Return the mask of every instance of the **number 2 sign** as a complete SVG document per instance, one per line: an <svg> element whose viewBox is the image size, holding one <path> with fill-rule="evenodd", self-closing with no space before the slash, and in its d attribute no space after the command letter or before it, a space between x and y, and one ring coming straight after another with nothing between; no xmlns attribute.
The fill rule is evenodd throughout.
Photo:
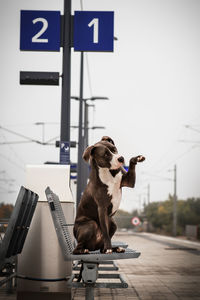
<svg viewBox="0 0 200 300"><path fill-rule="evenodd" d="M60 51L60 11L47 11L25 10L21 10L21 17L20 40L20 50L45 51Z"/></svg>
<svg viewBox="0 0 200 300"><path fill-rule="evenodd" d="M113 51L114 33L114 12L108 11L75 11L74 20L74 51Z"/></svg>

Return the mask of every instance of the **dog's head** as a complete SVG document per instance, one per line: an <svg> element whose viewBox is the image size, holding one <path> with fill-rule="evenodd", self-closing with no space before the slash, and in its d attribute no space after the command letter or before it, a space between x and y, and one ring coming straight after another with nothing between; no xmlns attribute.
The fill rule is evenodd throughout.
<svg viewBox="0 0 200 300"><path fill-rule="evenodd" d="M83 154L83 159L87 162L92 159L96 162L97 166L103 168L107 168L111 170L115 170L121 167L124 163L124 158L120 155L119 155L116 147L115 146L114 142L110 137L106 136L105 136L103 137L102 137L101 141L92 146L87 147Z"/></svg>

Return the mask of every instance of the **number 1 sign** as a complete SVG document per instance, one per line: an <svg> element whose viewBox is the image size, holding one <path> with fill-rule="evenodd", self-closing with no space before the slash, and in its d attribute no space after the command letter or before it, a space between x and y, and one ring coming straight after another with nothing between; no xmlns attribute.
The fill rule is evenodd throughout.
<svg viewBox="0 0 200 300"><path fill-rule="evenodd" d="M106 11L107 12L101 11L75 11L74 20L74 51L113 51L114 33L114 12Z"/></svg>
<svg viewBox="0 0 200 300"><path fill-rule="evenodd" d="M21 10L21 18L20 41L20 50L47 51L60 51L60 11L47 11L25 10Z"/></svg>

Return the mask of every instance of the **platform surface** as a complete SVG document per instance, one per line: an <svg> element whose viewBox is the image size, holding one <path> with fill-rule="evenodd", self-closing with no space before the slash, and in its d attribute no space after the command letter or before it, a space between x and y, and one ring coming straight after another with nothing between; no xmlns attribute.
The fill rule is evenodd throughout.
<svg viewBox="0 0 200 300"><path fill-rule="evenodd" d="M115 234L115 240L123 241L128 243L130 248L137 249L141 252L141 256L137 259L117 261L121 275L122 273L129 286L127 289L95 289L95 300L167 300L200 300L200 243L193 243L176 239L160 238L155 235L149 234L125 232L121 233ZM85 300L84 289L72 289L72 300ZM0 300L15 300L17 295L6 295L4 290L0 288Z"/></svg>

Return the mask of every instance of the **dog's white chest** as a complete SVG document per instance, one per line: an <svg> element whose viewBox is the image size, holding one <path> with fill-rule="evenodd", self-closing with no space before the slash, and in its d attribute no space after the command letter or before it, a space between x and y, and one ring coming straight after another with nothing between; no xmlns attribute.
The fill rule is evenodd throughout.
<svg viewBox="0 0 200 300"><path fill-rule="evenodd" d="M108 188L108 195L112 197L111 201L113 206L112 209L112 213L113 213L119 208L121 200L121 196L122 196L120 185L121 185L122 174L121 171L114 176L116 177L113 177L109 170L106 168L99 168L99 175L100 179Z"/></svg>

